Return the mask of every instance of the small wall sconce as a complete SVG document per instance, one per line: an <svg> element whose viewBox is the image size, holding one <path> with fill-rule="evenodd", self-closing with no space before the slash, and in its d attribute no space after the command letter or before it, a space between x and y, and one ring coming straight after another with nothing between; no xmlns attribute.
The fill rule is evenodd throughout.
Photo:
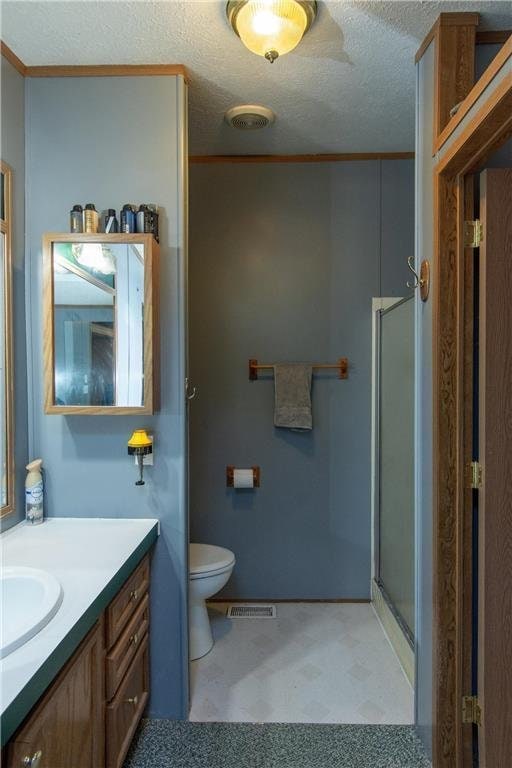
<svg viewBox="0 0 512 768"><path fill-rule="evenodd" d="M140 486L145 484L143 477L144 456L152 454L153 448L153 440L147 433L145 429L137 429L132 434L128 442L128 454L137 456L136 457L139 468L139 478L135 484Z"/></svg>

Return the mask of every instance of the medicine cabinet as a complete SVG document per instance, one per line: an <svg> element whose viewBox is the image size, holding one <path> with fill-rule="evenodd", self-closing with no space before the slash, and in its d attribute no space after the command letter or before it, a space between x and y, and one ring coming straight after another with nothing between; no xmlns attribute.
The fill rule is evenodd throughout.
<svg viewBox="0 0 512 768"><path fill-rule="evenodd" d="M44 280L44 350L45 412L49 414L103 415L150 414L158 409L158 279L159 245L150 234L58 234L50 233L43 236Z"/></svg>

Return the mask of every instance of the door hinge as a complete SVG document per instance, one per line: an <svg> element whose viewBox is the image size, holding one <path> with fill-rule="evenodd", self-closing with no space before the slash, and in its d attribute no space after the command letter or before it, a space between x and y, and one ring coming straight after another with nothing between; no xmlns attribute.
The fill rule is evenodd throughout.
<svg viewBox="0 0 512 768"><path fill-rule="evenodd" d="M482 711L477 696L464 696L462 700L462 722L474 724L480 726L482 721Z"/></svg>
<svg viewBox="0 0 512 768"><path fill-rule="evenodd" d="M468 467L468 484L471 489L478 489L482 487L483 478L483 474L482 465L476 461L472 461Z"/></svg>
<svg viewBox="0 0 512 768"><path fill-rule="evenodd" d="M465 221L464 224L464 247L471 248L478 248L483 240L483 226L480 220L476 219L477 220Z"/></svg>

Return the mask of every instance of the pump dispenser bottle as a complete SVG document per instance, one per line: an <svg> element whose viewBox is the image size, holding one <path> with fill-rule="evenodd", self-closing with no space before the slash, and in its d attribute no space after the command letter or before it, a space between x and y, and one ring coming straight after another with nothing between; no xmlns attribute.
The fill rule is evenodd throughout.
<svg viewBox="0 0 512 768"><path fill-rule="evenodd" d="M43 480L41 471L42 463L42 459L37 459L25 466L28 471L25 484L26 510L26 520L28 524L36 525L43 522L43 514L44 510L43 503L44 499Z"/></svg>

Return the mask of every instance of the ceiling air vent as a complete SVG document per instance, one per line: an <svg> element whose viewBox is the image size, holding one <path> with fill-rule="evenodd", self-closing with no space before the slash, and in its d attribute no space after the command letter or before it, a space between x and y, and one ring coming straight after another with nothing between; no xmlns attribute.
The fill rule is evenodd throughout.
<svg viewBox="0 0 512 768"><path fill-rule="evenodd" d="M255 130L265 128L274 122L275 116L271 109L258 105L242 105L231 108L227 111L225 115L226 122L232 127L242 130Z"/></svg>

